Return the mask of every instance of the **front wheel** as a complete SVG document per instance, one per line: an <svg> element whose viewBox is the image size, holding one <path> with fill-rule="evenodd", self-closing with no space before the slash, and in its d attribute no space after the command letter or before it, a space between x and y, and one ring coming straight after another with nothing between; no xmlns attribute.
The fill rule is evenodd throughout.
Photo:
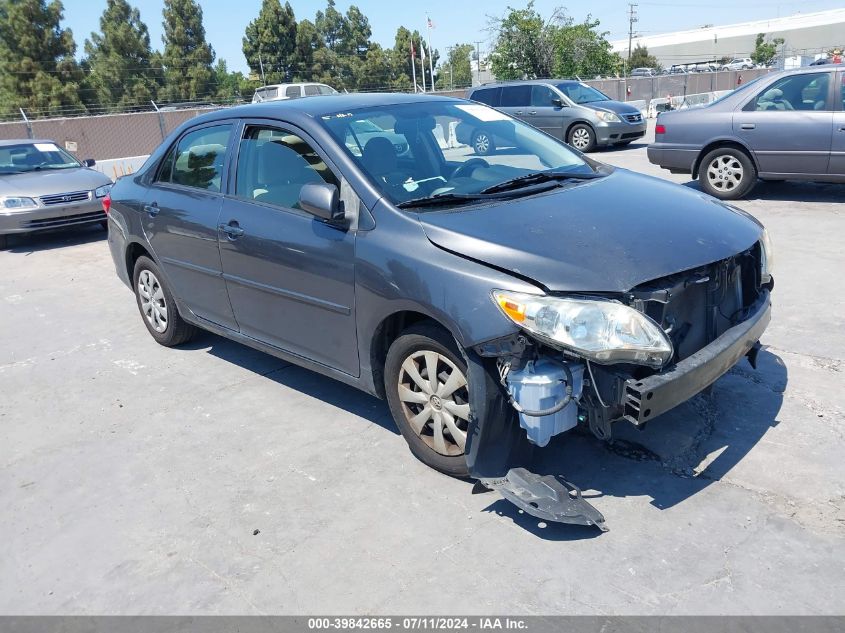
<svg viewBox="0 0 845 633"><path fill-rule="evenodd" d="M722 200L735 200L743 197L753 188L757 179L757 171L753 162L746 153L738 149L730 147L723 147L714 150L705 155L701 162L699 170L699 177L702 189L709 194Z"/></svg>
<svg viewBox="0 0 845 633"><path fill-rule="evenodd" d="M570 130L567 141L570 145L580 151L585 153L593 151L596 146L596 140L594 131L589 125L583 124L577 124Z"/></svg>
<svg viewBox="0 0 845 633"><path fill-rule="evenodd" d="M425 323L410 327L395 340L388 351L384 374L386 395L393 418L413 454L428 466L451 476L464 477L468 474L464 453L466 444L470 410L466 363L451 335L435 325Z"/></svg>
<svg viewBox="0 0 845 633"><path fill-rule="evenodd" d="M146 256L138 257L134 269L133 278L137 304L145 325L152 336L159 344L170 347L186 342L194 336L196 328L182 319L178 312L173 296L156 264Z"/></svg>

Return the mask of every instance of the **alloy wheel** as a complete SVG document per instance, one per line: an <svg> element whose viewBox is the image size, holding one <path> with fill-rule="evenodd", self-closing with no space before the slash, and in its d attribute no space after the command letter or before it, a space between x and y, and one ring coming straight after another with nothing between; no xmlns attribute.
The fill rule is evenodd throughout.
<svg viewBox="0 0 845 633"><path fill-rule="evenodd" d="M489 137L485 134L481 133L476 136L474 146L476 153L481 154L485 154L489 151L490 147L490 141Z"/></svg>
<svg viewBox="0 0 845 633"><path fill-rule="evenodd" d="M573 146L580 150L583 150L589 146L591 142L591 137L589 131L584 128L577 128L572 134L571 142Z"/></svg>
<svg viewBox="0 0 845 633"><path fill-rule="evenodd" d="M741 183L744 176L744 170L742 164L735 156L726 154L715 157L709 164L707 168L707 177L710 185L716 190L724 192L729 192L737 188Z"/></svg>
<svg viewBox="0 0 845 633"><path fill-rule="evenodd" d="M415 433L433 450L439 454L447 456L463 455L465 449L469 416L469 407L467 381L463 372L446 356L431 350L423 350L411 354L402 364L398 378L398 394L406 420Z"/></svg>
<svg viewBox="0 0 845 633"><path fill-rule="evenodd" d="M162 333L167 329L168 321L168 310L163 290L156 276L150 270L142 270L139 276L137 289L141 304L141 311L153 329L157 332Z"/></svg>

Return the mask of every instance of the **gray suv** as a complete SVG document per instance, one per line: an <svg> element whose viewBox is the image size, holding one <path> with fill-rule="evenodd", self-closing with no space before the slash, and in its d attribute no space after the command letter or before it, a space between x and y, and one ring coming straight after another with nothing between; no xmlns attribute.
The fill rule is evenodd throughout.
<svg viewBox="0 0 845 633"><path fill-rule="evenodd" d="M738 199L747 194L759 178L765 180L806 180L845 183L845 72L837 66L821 66L770 74L747 84L708 106L658 114L655 130L655 142L647 149L649 161L674 173L689 173L698 178L704 191L721 199Z"/></svg>
<svg viewBox="0 0 845 633"><path fill-rule="evenodd" d="M640 110L632 105L613 100L598 90L579 81L547 79L481 86L468 91L467 98L491 106L528 123L554 137L563 140L582 152L589 152L601 146L626 145L645 135L646 123ZM458 140L471 145L478 155L487 155L495 151L499 139L487 129L481 128L458 130Z"/></svg>

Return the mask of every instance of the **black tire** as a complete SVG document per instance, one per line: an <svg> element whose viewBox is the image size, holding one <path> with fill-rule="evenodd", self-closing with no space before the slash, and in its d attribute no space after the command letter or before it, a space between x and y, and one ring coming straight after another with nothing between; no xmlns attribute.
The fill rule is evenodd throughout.
<svg viewBox="0 0 845 633"><path fill-rule="evenodd" d="M7 248L8 244L8 239L7 235L0 235L0 250Z"/></svg>
<svg viewBox="0 0 845 633"><path fill-rule="evenodd" d="M104 220L100 222L100 225L103 230L108 231L109 227L108 220Z"/></svg>
<svg viewBox="0 0 845 633"><path fill-rule="evenodd" d="M757 179L757 170L751 158L742 150L732 147L721 147L711 151L703 157L699 165L698 176L702 190L706 193L722 200L735 200L744 197L755 186Z"/></svg>
<svg viewBox="0 0 845 633"><path fill-rule="evenodd" d="M197 329L192 325L186 322L180 315L172 294L159 268L152 260L145 256L140 256L135 264L133 274L133 288L142 320L152 337L161 345L171 347L187 342L196 334ZM152 312L148 315L142 304L142 299L140 277L146 272L151 273L156 284L150 284L153 289L160 289L162 294L163 306L166 310L166 322L160 332L154 325L155 317Z"/></svg>
<svg viewBox="0 0 845 633"><path fill-rule="evenodd" d="M495 150L495 143L493 137L486 130L481 129L474 131L471 141L472 147L476 155L485 156L492 154Z"/></svg>
<svg viewBox="0 0 845 633"><path fill-rule="evenodd" d="M444 445L452 454L445 454L435 449L435 418L426 419L422 424L421 432L417 434L408 417L423 414L422 408L435 409L434 396L425 404L403 401L400 397L400 385L422 395L422 391L413 383L403 365L407 361L420 368L419 375L424 381L428 381L427 359L417 356L427 352L435 352L438 356L438 385L445 385L440 379L450 376L451 367L443 359L447 359L466 379L467 371L466 362L451 334L435 324L423 322L412 326L403 332L392 344L387 355L384 374L385 390L392 416L413 454L421 461L432 468L450 476L464 477L468 475L467 463L459 442L455 442L446 424L442 424ZM443 412L455 411L454 407L465 407L468 416L468 396L469 384L456 390L451 396L442 398L443 407L437 410ZM469 422L449 413L455 424L465 432Z"/></svg>
<svg viewBox="0 0 845 633"><path fill-rule="evenodd" d="M567 138L567 143L584 153L593 152L596 147L596 136L594 131L589 124L580 123L573 126L569 131Z"/></svg>

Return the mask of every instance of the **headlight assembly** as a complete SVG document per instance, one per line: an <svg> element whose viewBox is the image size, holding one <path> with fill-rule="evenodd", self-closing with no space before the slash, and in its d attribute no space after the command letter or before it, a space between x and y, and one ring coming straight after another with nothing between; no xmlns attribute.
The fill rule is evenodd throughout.
<svg viewBox="0 0 845 633"><path fill-rule="evenodd" d="M595 110L596 116L602 121L608 123L613 123L621 121L615 113L601 110Z"/></svg>
<svg viewBox="0 0 845 633"><path fill-rule="evenodd" d="M12 213L34 209L38 206L34 199L29 197L6 196L4 197L0 197L0 208L8 213Z"/></svg>
<svg viewBox="0 0 845 633"><path fill-rule="evenodd" d="M672 344L658 325L647 316L621 303L602 299L561 298L496 290L493 294L494 299L504 314L516 324L554 347L565 348L599 364L634 363L659 368L666 364L673 355Z"/></svg>
<svg viewBox="0 0 845 633"><path fill-rule="evenodd" d="M102 198L106 196L109 192L112 186L111 184L107 184L99 187L95 189L94 193L96 198Z"/></svg>
<svg viewBox="0 0 845 633"><path fill-rule="evenodd" d="M761 251L761 283L766 284L772 280L772 274L774 257L773 253L772 244L767 230L764 228L760 239Z"/></svg>

